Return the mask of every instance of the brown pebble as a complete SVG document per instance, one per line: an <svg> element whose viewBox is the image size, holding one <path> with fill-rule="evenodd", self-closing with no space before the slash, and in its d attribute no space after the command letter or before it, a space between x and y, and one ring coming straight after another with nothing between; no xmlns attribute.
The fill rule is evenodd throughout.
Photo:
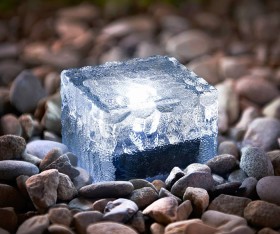
<svg viewBox="0 0 280 234"><path fill-rule="evenodd" d="M63 225L55 224L53 224L49 226L48 229L48 233L51 234L74 234L74 233L70 228Z"/></svg>
<svg viewBox="0 0 280 234"><path fill-rule="evenodd" d="M0 208L0 228L2 228L12 233L17 229L18 221L17 215L14 210L15 209L11 207L7 207L5 208Z"/></svg>
<svg viewBox="0 0 280 234"><path fill-rule="evenodd" d="M20 136L22 132L22 129L20 123L18 119L15 115L11 114L6 114L0 118L0 135L6 135L8 134Z"/></svg>
<svg viewBox="0 0 280 234"><path fill-rule="evenodd" d="M47 229L49 225L49 220L47 215L39 215L28 219L20 225L17 231L17 234L35 234L44 233Z"/></svg>
<svg viewBox="0 0 280 234"><path fill-rule="evenodd" d="M78 233L79 234L86 234L87 232L87 227L90 225L101 221L103 217L102 213L101 213L98 211L83 211L85 212L80 212L74 215L74 224L75 228Z"/></svg>
<svg viewBox="0 0 280 234"><path fill-rule="evenodd" d="M60 224L66 226L70 226L72 219L73 218L71 213L69 209L61 207L57 207L59 208L51 208L48 212L48 217L51 223L54 224Z"/></svg>
<svg viewBox="0 0 280 234"><path fill-rule="evenodd" d="M88 227L87 230L87 234L110 234L114 233L129 234L137 234L137 232L131 228L125 225L119 223L111 222L107 222L105 223L101 222L99 223L93 224Z"/></svg>
<svg viewBox="0 0 280 234"><path fill-rule="evenodd" d="M23 137L12 135L3 135L5 136L0 136L0 160L19 159L24 151L26 147L26 143Z"/></svg>

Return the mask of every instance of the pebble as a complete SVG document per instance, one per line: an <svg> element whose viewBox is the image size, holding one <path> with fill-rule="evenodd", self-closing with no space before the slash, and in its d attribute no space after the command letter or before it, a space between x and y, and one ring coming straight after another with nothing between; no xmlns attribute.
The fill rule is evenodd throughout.
<svg viewBox="0 0 280 234"><path fill-rule="evenodd" d="M137 232L131 228L125 225L118 223L113 222L109 222L103 223L105 222L101 222L99 223L93 224L88 227L87 230L87 234L101 234L99 233L106 234L118 233L125 234L137 234Z"/></svg>
<svg viewBox="0 0 280 234"><path fill-rule="evenodd" d="M259 180L263 177L273 175L274 173L272 164L270 160L263 150L261 148L255 147L243 147L241 151L242 153L240 163L240 168L250 177L254 177Z"/></svg>
<svg viewBox="0 0 280 234"><path fill-rule="evenodd" d="M226 182L224 178L222 176L212 173L212 177L214 181L214 186L219 185L220 185Z"/></svg>
<svg viewBox="0 0 280 234"><path fill-rule="evenodd" d="M214 210L229 214L241 216L242 217L243 216L243 212L245 208L251 201L251 199L243 197L233 196L229 195L221 194L213 200L210 204L208 208L208 210Z"/></svg>
<svg viewBox="0 0 280 234"><path fill-rule="evenodd" d="M258 182L256 178L253 177L249 177L245 179L242 183L239 188L243 190L242 191L240 194L242 196L247 197L253 199L255 199L257 196L256 188L257 182Z"/></svg>
<svg viewBox="0 0 280 234"><path fill-rule="evenodd" d="M274 172L275 176L280 176L280 150L277 150L273 151L267 152L267 154L271 161L274 169Z"/></svg>
<svg viewBox="0 0 280 234"><path fill-rule="evenodd" d="M6 184L0 184L0 206L1 208L6 207L13 207L16 211L20 211L24 209L26 206L26 202L25 200L19 192L18 190L11 186ZM8 198L10 199L7 199Z"/></svg>
<svg viewBox="0 0 280 234"><path fill-rule="evenodd" d="M248 62L236 57L222 57L219 62L219 67L220 75L225 78L229 78L236 79L248 73Z"/></svg>
<svg viewBox="0 0 280 234"><path fill-rule="evenodd" d="M218 147L218 155L227 154L235 156L236 159L239 159L239 151L237 145L232 141L224 141L220 143Z"/></svg>
<svg viewBox="0 0 280 234"><path fill-rule="evenodd" d="M279 231L276 231L270 228L266 228L268 227L264 228L261 228L263 229L259 230L257 234L279 234Z"/></svg>
<svg viewBox="0 0 280 234"><path fill-rule="evenodd" d="M223 155L218 155L214 157L206 162L206 165L208 165L213 173L215 173L219 175L224 175L232 171L237 165L237 160L235 156L228 154L221 154Z"/></svg>
<svg viewBox="0 0 280 234"><path fill-rule="evenodd" d="M24 175L30 176L35 175L39 173L39 171L38 167L31 163L23 161L13 160L3 160L5 161L0 161L0 171L1 179L4 180L15 180L17 176Z"/></svg>
<svg viewBox="0 0 280 234"><path fill-rule="evenodd" d="M166 185L164 181L160 180L154 180L152 183L158 192L162 189L160 188L166 188Z"/></svg>
<svg viewBox="0 0 280 234"><path fill-rule="evenodd" d="M216 197L220 195L221 194L235 195L238 191L239 193L239 188L241 184L241 182L227 182L222 184L214 186L209 192L210 197Z"/></svg>
<svg viewBox="0 0 280 234"><path fill-rule="evenodd" d="M221 78L218 72L217 65L218 67L218 59L214 57L210 56L204 56L193 60L191 62L187 64L187 68L188 68L194 72L199 76L204 78L209 84L214 85L220 82L221 80Z"/></svg>
<svg viewBox="0 0 280 234"><path fill-rule="evenodd" d="M239 169L232 171L229 175L228 177L228 181L231 182L241 182L241 183L248 177L246 173L241 169Z"/></svg>
<svg viewBox="0 0 280 234"><path fill-rule="evenodd" d="M25 141L22 137L13 135L3 135L5 136L0 136L0 160L18 159L21 158L21 155L24 151L26 146L26 142Z"/></svg>
<svg viewBox="0 0 280 234"><path fill-rule="evenodd" d="M47 98L45 105L45 112L43 117L41 121L42 126L43 126L49 131L57 134L61 134L61 99L60 94L58 91L57 93Z"/></svg>
<svg viewBox="0 0 280 234"><path fill-rule="evenodd" d="M76 177L72 179L72 181L77 190L78 190L83 187L92 183L92 178L89 174L85 169L79 167L75 167L75 169L79 171L79 175Z"/></svg>
<svg viewBox="0 0 280 234"><path fill-rule="evenodd" d="M210 36L203 32L204 31L196 30L187 30L189 31L182 32L170 38L167 42L166 46L166 50L170 55L174 56L181 61L189 61L193 59L203 55L209 52L213 49L213 42Z"/></svg>
<svg viewBox="0 0 280 234"><path fill-rule="evenodd" d="M184 170L185 174L188 175L195 172L200 172L211 173L211 169L205 164L197 163L191 163L193 164L189 164Z"/></svg>
<svg viewBox="0 0 280 234"><path fill-rule="evenodd" d="M18 222L17 214L15 212L14 208L10 207L6 207L4 208L0 208L0 228L2 228L12 233L14 233L15 232L17 228ZM1 230L0 232L1 234Z"/></svg>
<svg viewBox="0 0 280 234"><path fill-rule="evenodd" d="M183 202L178 206L177 211L177 218L176 220L178 221L187 220L193 211L193 209L192 202L189 200L187 200Z"/></svg>
<svg viewBox="0 0 280 234"><path fill-rule="evenodd" d="M208 210L202 215L201 220L206 224L210 226L218 229L220 233L245 234L253 234L255 233L252 229L247 226L247 221L243 218L239 216L228 214L226 214L222 212L212 210Z"/></svg>
<svg viewBox="0 0 280 234"><path fill-rule="evenodd" d="M171 197L164 197L166 198L161 198L157 200L143 210L143 214L146 215L147 215L153 219L157 222L165 225L173 222L176 221L177 217L177 211L178 205L177 200Z"/></svg>
<svg viewBox="0 0 280 234"><path fill-rule="evenodd" d="M29 114L22 114L18 119L19 122L22 130L21 136L25 139L27 139L31 138L34 132L34 121L31 115Z"/></svg>
<svg viewBox="0 0 280 234"><path fill-rule="evenodd" d="M166 187L168 189L170 189L176 181L177 181L186 174L178 167L174 167L170 172L168 176L165 181Z"/></svg>
<svg viewBox="0 0 280 234"><path fill-rule="evenodd" d="M78 193L78 192L71 180L66 174L60 173L59 174L59 182L57 190L57 197L59 200L68 201L73 199Z"/></svg>
<svg viewBox="0 0 280 234"><path fill-rule="evenodd" d="M3 85L10 85L16 77L24 68L22 63L14 60L5 60L0 62L0 84ZM8 101L9 99L9 94L8 96Z"/></svg>
<svg viewBox="0 0 280 234"><path fill-rule="evenodd" d="M156 190L150 187L142 187L144 188L134 189L134 190L129 197L130 200L136 203L139 208L142 209L146 207L158 199L158 194Z"/></svg>
<svg viewBox="0 0 280 234"><path fill-rule="evenodd" d="M45 170L50 164L56 160L63 154L60 148L53 148L52 150L48 152L44 158L42 159L39 167L41 171Z"/></svg>
<svg viewBox="0 0 280 234"><path fill-rule="evenodd" d="M100 199L96 201L92 204L92 209L100 212L103 213L106 206L109 201L113 201L117 199L114 198L103 198L105 199Z"/></svg>
<svg viewBox="0 0 280 234"><path fill-rule="evenodd" d="M144 179L133 179L128 181L131 182L133 185L135 190L138 189L145 188L143 187L148 187L152 188L156 193L157 191L157 190L153 184L148 181Z"/></svg>
<svg viewBox="0 0 280 234"><path fill-rule="evenodd" d="M240 119L236 125L235 126L236 129L240 130L245 132L250 124L255 118L259 117L259 112L255 107L251 106L250 106L246 108L245 109L242 113ZM243 139L243 136L242 137Z"/></svg>
<svg viewBox="0 0 280 234"><path fill-rule="evenodd" d="M253 102L259 105L263 105L266 104L279 96L279 92L277 88L272 83L267 80L254 76L255 77L248 75L250 76L245 76L241 78L236 82L236 86L235 87L237 92L240 96L244 97Z"/></svg>
<svg viewBox="0 0 280 234"><path fill-rule="evenodd" d="M48 233L51 234L74 234L74 233L70 228L63 225L55 224L53 224L49 226L48 229Z"/></svg>
<svg viewBox="0 0 280 234"><path fill-rule="evenodd" d="M262 112L264 116L273 118L280 119L280 97L279 97L275 99L270 102L263 108Z"/></svg>
<svg viewBox="0 0 280 234"><path fill-rule="evenodd" d="M38 157L42 159L46 156L48 152L55 148L59 148L62 152L63 154L69 152L67 146L61 143L52 141L44 140L36 140L28 143L26 146L27 153L29 153Z"/></svg>
<svg viewBox="0 0 280 234"><path fill-rule="evenodd" d="M26 187L26 180L30 177L25 175L21 175L17 177L16 180L17 187L19 191L24 197L24 198L29 199L29 197Z"/></svg>
<svg viewBox="0 0 280 234"><path fill-rule="evenodd" d="M171 189L171 193L180 198L184 196L183 195L187 187L194 187L203 188L207 190L209 190L213 187L214 183L214 181L211 174L206 172L194 172L189 174L188 174L179 179L172 187Z"/></svg>
<svg viewBox="0 0 280 234"><path fill-rule="evenodd" d="M258 147L261 147L263 150L268 151L275 149L278 147L277 140L280 134L280 121L276 119L267 117L263 117L265 118L257 118L251 122L245 135L243 141L243 145L250 145Z"/></svg>
<svg viewBox="0 0 280 234"><path fill-rule="evenodd" d="M20 225L16 233L17 234L35 234L44 233L47 229L49 225L49 222L48 215L38 215L28 219Z"/></svg>
<svg viewBox="0 0 280 234"><path fill-rule="evenodd" d="M69 209L61 207L57 207L59 208L51 208L48 212L48 217L51 223L54 224L58 224L63 225L67 227L69 227L71 223L73 218L72 215L71 211Z"/></svg>
<svg viewBox="0 0 280 234"><path fill-rule="evenodd" d="M125 197L131 194L134 188L132 183L131 182L123 181L109 181L107 182L101 182L89 185L83 187L79 190L79 194L83 197L90 198L116 198Z"/></svg>
<svg viewBox="0 0 280 234"><path fill-rule="evenodd" d="M96 201L92 199L87 199L80 197L76 197L78 198L75 198L68 203L69 209L77 209L83 211L91 210L93 207L93 203Z"/></svg>
<svg viewBox="0 0 280 234"><path fill-rule="evenodd" d="M0 118L0 135L5 135L9 134L12 135L21 136L22 132L22 129L20 123L18 119L15 115L11 114L6 114Z"/></svg>
<svg viewBox="0 0 280 234"><path fill-rule="evenodd" d="M26 187L29 195L34 205L38 211L42 211L43 212L48 208L51 206L56 204L57 198L57 190L59 182L59 172L54 169L50 169L52 170L47 170L40 173L41 174L31 176L26 182Z"/></svg>
<svg viewBox="0 0 280 234"><path fill-rule="evenodd" d="M256 188L257 193L261 200L276 204L276 205L280 206L280 186L279 188L280 182L280 176L267 176L265 177L264 177L258 181Z"/></svg>
<svg viewBox="0 0 280 234"><path fill-rule="evenodd" d="M275 217L280 217L280 207L274 204L265 201L258 200L254 201L253 201L248 204L244 211L244 216L248 222L252 225L260 227L269 227L274 229L276 228L280 228L280 219L279 219Z"/></svg>
<svg viewBox="0 0 280 234"><path fill-rule="evenodd" d="M184 201L189 200L191 201L193 210L195 215L197 216L201 216L201 214L205 211L209 204L209 196L206 190L202 188L187 187L183 196L183 199Z"/></svg>
<svg viewBox="0 0 280 234"><path fill-rule="evenodd" d="M134 214L138 211L138 207L136 203L128 199L120 198L118 199L113 201L109 201L106 206L104 210L103 220L125 223L126 222L130 219L131 219Z"/></svg>
<svg viewBox="0 0 280 234"><path fill-rule="evenodd" d="M26 151L24 151L22 155L22 159L27 162L31 163L35 165L39 168L40 162L41 164L41 159L40 159L37 157L33 155L26 153Z"/></svg>
<svg viewBox="0 0 280 234"><path fill-rule="evenodd" d="M146 232L145 231L145 222L143 213L141 211L137 211L137 213L133 215L133 216L129 221L127 224L128 225L140 233Z"/></svg>
<svg viewBox="0 0 280 234"><path fill-rule="evenodd" d="M47 167L43 170L56 169L61 173L68 175L70 178L71 179L76 177L79 175L79 171L72 166L69 159L66 154L64 154L60 156L55 160L47 166L45 166Z"/></svg>
<svg viewBox="0 0 280 234"><path fill-rule="evenodd" d="M192 234L199 233L203 234L202 233L212 234L217 233L218 230L216 228L209 226L205 224L199 219L192 219L190 220L180 221L172 223L166 226L164 234L170 234L187 233Z"/></svg>
<svg viewBox="0 0 280 234"><path fill-rule="evenodd" d="M34 111L36 107L39 100L46 96L46 93L40 82L37 77L36 77L30 72L25 70L20 73L13 82L10 91L10 100L11 102L21 113L30 112Z"/></svg>
<svg viewBox="0 0 280 234"><path fill-rule="evenodd" d="M171 192L164 188L161 188L160 192L159 193L159 198L168 197L172 197L176 199L179 205L182 201L182 200L176 196L171 193Z"/></svg>
<svg viewBox="0 0 280 234"><path fill-rule="evenodd" d="M74 221L74 226L78 233L79 234L86 234L87 232L87 227L92 224L102 221L103 217L103 215L101 212L97 211L83 211L85 212L80 212L74 215L73 219Z"/></svg>
<svg viewBox="0 0 280 234"><path fill-rule="evenodd" d="M215 87L218 91L218 104L219 102L218 119L219 119L218 126L219 131L223 133L227 132L228 129L230 124L234 123L237 119L239 115L239 100L238 96L234 90L234 81L230 80L225 80L225 81L216 85Z"/></svg>
<svg viewBox="0 0 280 234"><path fill-rule="evenodd" d="M160 224L155 222L156 223L153 223L150 227L151 234L164 234L165 228L164 226Z"/></svg>

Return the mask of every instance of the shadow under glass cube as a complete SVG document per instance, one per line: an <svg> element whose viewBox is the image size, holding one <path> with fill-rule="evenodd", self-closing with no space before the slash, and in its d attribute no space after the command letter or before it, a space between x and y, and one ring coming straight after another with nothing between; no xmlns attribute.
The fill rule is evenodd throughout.
<svg viewBox="0 0 280 234"><path fill-rule="evenodd" d="M217 99L217 91L205 81L179 63L176 59L164 56L155 56L144 59L135 59L124 62L112 62L97 66L90 66L77 69L64 70L61 75L62 117L62 140L79 159L79 165L89 171L93 178L94 182L113 180L126 180L134 178L147 178L151 180L155 178L164 178L175 165L184 168L189 164L196 162L204 163L216 154L216 149L218 104Z"/></svg>

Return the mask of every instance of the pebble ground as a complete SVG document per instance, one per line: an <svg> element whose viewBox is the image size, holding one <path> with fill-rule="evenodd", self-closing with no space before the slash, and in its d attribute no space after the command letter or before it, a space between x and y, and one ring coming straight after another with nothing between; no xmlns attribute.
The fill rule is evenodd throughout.
<svg viewBox="0 0 280 234"><path fill-rule="evenodd" d="M0 233L35 234L45 233L78 234L122 233L127 234L143 233L160 234L198 233L209 234L219 233L236 234L280 234L280 37L280 4L279 0L261 1L256 0L222 1L207 1L189 1L178 8L161 3L153 4L146 8L130 4L113 4L108 2L103 8L89 4L58 8L50 5L33 9L24 4L17 7L17 14L4 12L0 17ZM185 168L174 167L165 181L157 180L150 182L140 178L127 181L111 181L92 184L92 178L85 170L77 166L78 155L73 155L61 141L60 107L61 103L59 92L61 70L65 68L99 64L114 60L123 60L135 57L146 57L155 54L165 54L173 56L217 88L219 92L219 143L217 155L204 164L192 164Z"/></svg>

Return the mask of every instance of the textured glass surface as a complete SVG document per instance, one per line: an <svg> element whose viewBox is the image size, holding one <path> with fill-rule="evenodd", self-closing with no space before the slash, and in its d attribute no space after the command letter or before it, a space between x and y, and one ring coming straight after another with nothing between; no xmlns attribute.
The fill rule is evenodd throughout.
<svg viewBox="0 0 280 234"><path fill-rule="evenodd" d="M151 178L165 176L174 166L185 167L192 162L205 162L216 154L217 120L218 105L217 100L217 91L205 81L179 63L176 59L164 56L154 56L144 59L135 59L124 62L112 62L94 67L90 66L77 69L64 70L61 75L62 117L62 133L63 141L69 148L74 153L79 157L79 164L90 172L95 181L119 180L135 178Z"/></svg>

